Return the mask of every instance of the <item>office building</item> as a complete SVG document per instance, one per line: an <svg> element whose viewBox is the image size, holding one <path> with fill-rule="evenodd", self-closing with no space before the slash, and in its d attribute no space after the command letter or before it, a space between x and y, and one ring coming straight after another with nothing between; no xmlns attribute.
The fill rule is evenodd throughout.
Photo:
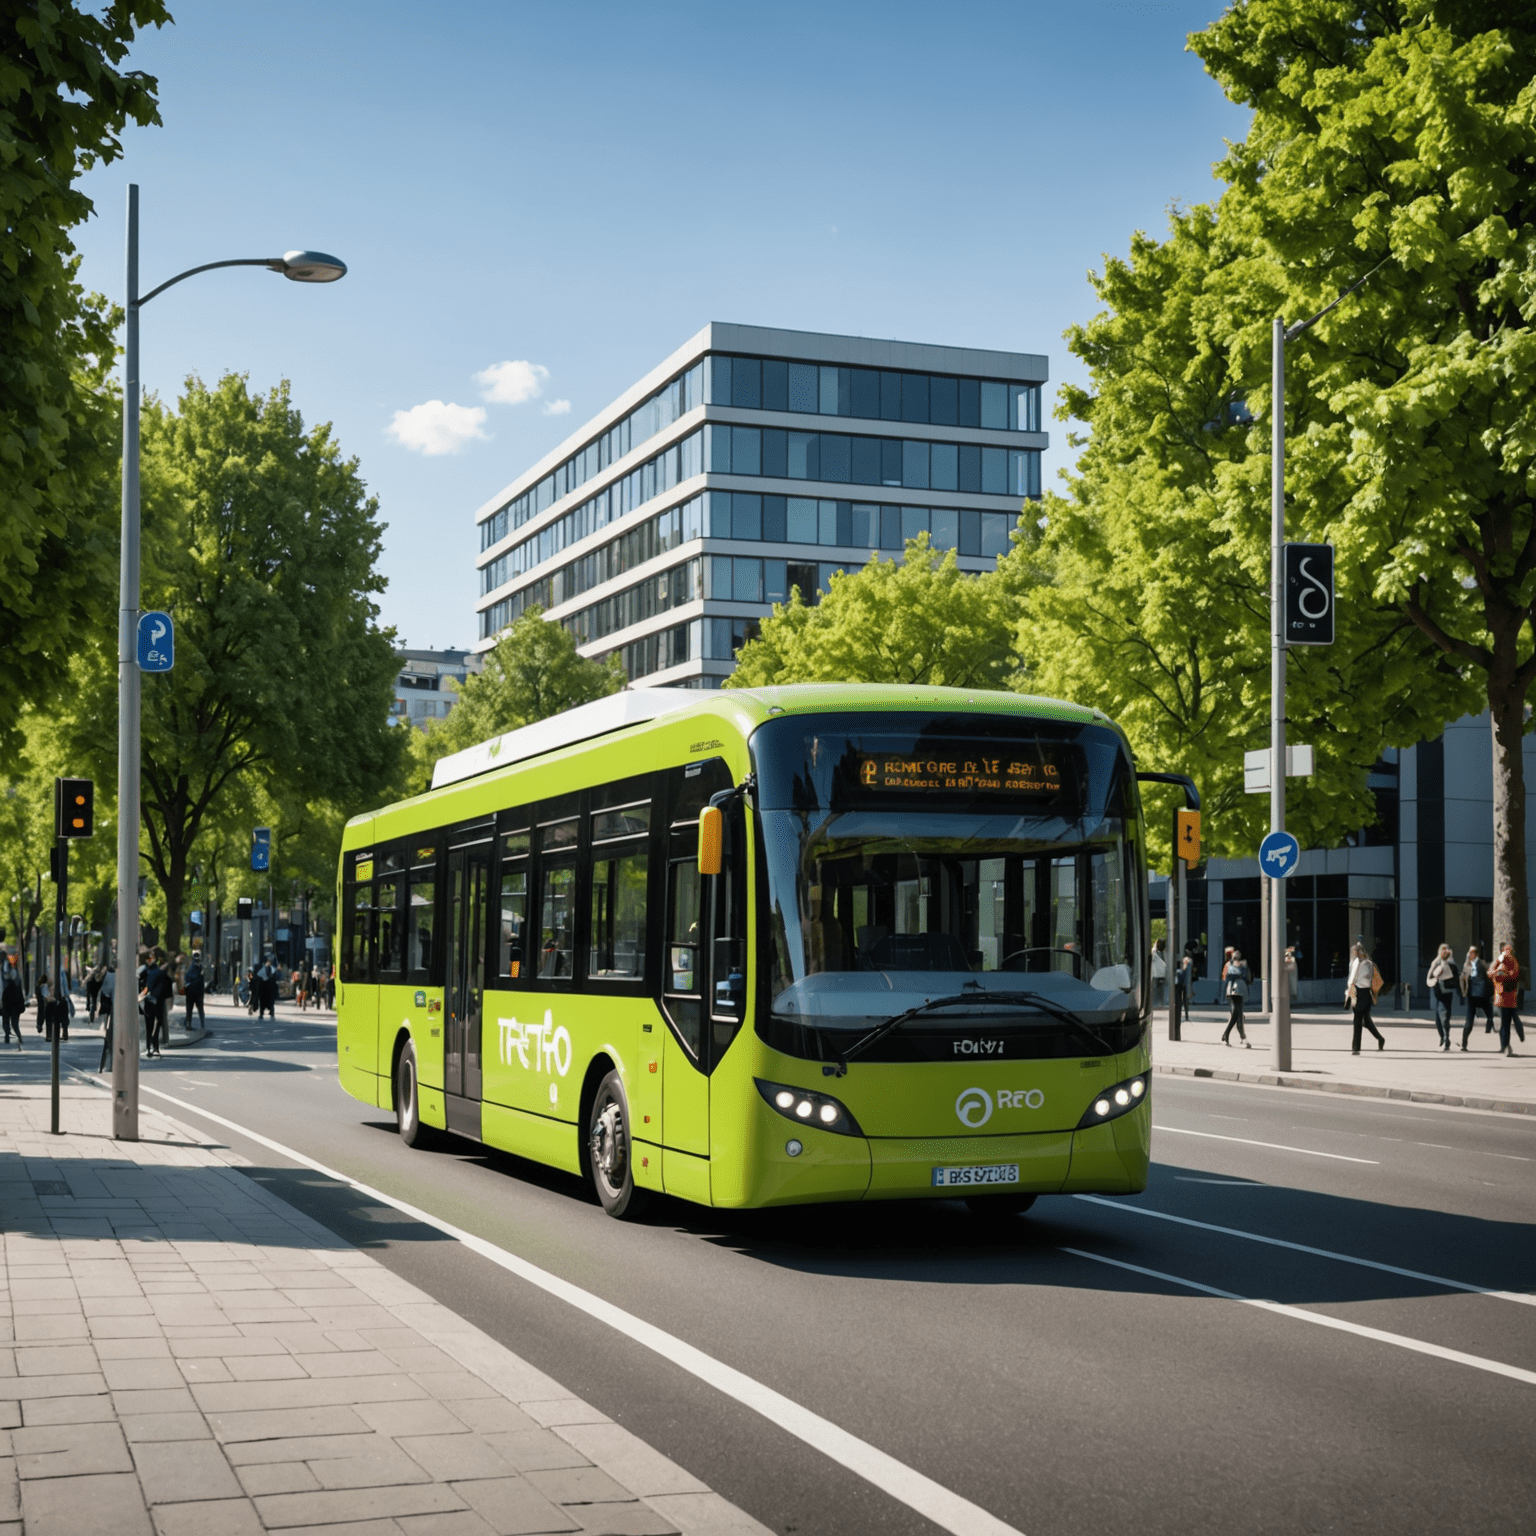
<svg viewBox="0 0 1536 1536"><path fill-rule="evenodd" d="M833 571L857 569L876 551L896 557L919 530L971 571L984 570L1006 551L1023 502L1040 495L1041 387L1048 375L1044 356L886 341L714 323L703 330L479 510L478 649L484 651L525 610L536 605L571 632L584 656L618 654L628 677L651 686L717 687L762 618L796 586L809 602L825 591Z"/></svg>
<svg viewBox="0 0 1536 1536"><path fill-rule="evenodd" d="M1377 808L1376 824L1351 835L1340 848L1304 850L1294 873L1287 878L1287 940L1297 948L1300 1002L1307 1005L1341 1008L1351 944L1362 938L1391 985L1381 1005L1427 1007L1426 973L1442 942L1450 942L1458 965L1474 942L1487 958L1503 936L1492 929L1492 740L1487 713L1457 721L1435 739L1386 753L1368 777ZM1207 949L1206 977L1196 995L1204 1004L1216 1001L1221 954L1226 946L1239 947L1258 975L1266 967L1263 884L1256 859L1210 859L1188 882L1189 933L1204 936ZM1536 782L1536 737L1525 738L1525 781ZM1153 881L1153 916L1166 915L1166 880ZM1536 871L1536 815L1527 824L1527 866Z"/></svg>
<svg viewBox="0 0 1536 1536"><path fill-rule="evenodd" d="M431 720L446 718L457 699L457 691L469 676L481 671L483 663L479 653L460 649L436 650L408 650L397 653L400 665L391 712L391 723L412 725L425 732Z"/></svg>

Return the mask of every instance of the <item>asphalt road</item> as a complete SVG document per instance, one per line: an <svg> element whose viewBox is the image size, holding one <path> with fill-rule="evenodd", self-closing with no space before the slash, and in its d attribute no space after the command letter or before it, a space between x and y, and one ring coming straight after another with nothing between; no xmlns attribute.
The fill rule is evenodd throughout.
<svg viewBox="0 0 1536 1536"><path fill-rule="evenodd" d="M612 1222L571 1178L460 1141L414 1153L398 1142L391 1118L344 1095L334 1076L334 1027L317 1017L259 1025L243 1016L215 1019L215 1038L144 1065L143 1084L248 1127L517 1254L663 1328L800 1403L1033 1536L1094 1536L1123 1525L1147 1532L1530 1533L1536 1496L1536 1381L1500 1374L1500 1366L1536 1374L1536 1304L1483 1291L1536 1292L1536 1125L1516 1117L1164 1077L1154 1079L1154 1167L1149 1191L1133 1200L1042 1199L1028 1216L990 1227L953 1202L727 1214L666 1201L644 1225ZM930 1532L936 1528L906 1505L652 1352L439 1233L224 1128L208 1125L254 1163L254 1176L630 1428L777 1532ZM72 1061L94 1068L97 1042L67 1045Z"/></svg>

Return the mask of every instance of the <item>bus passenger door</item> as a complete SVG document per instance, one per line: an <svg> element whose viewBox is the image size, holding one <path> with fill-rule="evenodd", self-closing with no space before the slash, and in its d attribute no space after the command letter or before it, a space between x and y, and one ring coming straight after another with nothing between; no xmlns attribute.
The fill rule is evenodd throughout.
<svg viewBox="0 0 1536 1536"><path fill-rule="evenodd" d="M486 842L449 852L444 1041L444 1082L448 1128L478 1138L481 1133L480 1104L484 1092L481 1049L491 845Z"/></svg>
<svg viewBox="0 0 1536 1536"><path fill-rule="evenodd" d="M697 823L672 828L669 833L665 946L663 974L663 1006L670 1024L662 1042L662 1143L704 1159L709 1149L709 1081L707 1073L707 952L703 895L706 882L700 875L697 860ZM679 1183L669 1167L667 1179L669 1190ZM704 1171L707 1198L707 1166Z"/></svg>

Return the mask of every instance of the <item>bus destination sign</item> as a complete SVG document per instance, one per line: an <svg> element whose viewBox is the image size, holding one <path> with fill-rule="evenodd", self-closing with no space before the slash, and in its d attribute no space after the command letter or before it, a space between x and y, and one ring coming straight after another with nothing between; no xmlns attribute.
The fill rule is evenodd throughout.
<svg viewBox="0 0 1536 1536"><path fill-rule="evenodd" d="M856 780L865 790L929 794L996 795L1011 798L1054 799L1062 789L1061 766L1049 756L1027 759L1003 753L991 755L973 749L932 754L861 753L856 760Z"/></svg>

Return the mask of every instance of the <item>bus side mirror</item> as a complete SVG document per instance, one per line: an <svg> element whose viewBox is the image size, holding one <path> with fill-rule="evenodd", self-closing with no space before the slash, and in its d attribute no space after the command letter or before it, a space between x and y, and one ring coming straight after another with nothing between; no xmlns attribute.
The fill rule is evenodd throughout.
<svg viewBox="0 0 1536 1536"><path fill-rule="evenodd" d="M699 819L698 866L701 875L709 876L721 874L723 869L724 813L718 806L707 806L701 811Z"/></svg>

